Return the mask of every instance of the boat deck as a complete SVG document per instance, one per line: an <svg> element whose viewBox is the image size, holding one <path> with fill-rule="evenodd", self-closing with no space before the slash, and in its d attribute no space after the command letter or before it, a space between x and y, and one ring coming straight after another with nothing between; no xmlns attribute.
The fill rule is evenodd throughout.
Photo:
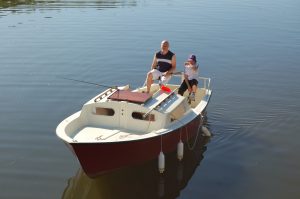
<svg viewBox="0 0 300 199"><path fill-rule="evenodd" d="M79 142L88 142L86 143L93 142L112 142L129 140L136 139L139 137L145 136L146 134L147 133L136 133L131 131L130 133L125 131L125 129L112 129L96 127L87 126L83 128L77 133L75 135L73 138L74 141ZM150 135L148 132L147 134Z"/></svg>

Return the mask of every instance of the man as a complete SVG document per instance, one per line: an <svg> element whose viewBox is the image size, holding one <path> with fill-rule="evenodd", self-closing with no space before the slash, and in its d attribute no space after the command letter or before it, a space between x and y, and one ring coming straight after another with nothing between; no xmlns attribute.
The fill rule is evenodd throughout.
<svg viewBox="0 0 300 199"><path fill-rule="evenodd" d="M152 70L147 73L147 81L146 79L147 87L147 93L149 93L151 88L151 84L152 84L154 80L158 80L159 79L164 83L165 83L170 80L172 73L172 72L176 70L176 57L174 53L169 50L169 43L166 39L161 42L161 50L155 53L151 69Z"/></svg>

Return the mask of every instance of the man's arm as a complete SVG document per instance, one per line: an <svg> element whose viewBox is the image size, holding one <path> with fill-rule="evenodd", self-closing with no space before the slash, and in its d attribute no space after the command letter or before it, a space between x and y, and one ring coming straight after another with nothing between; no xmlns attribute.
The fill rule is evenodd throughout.
<svg viewBox="0 0 300 199"><path fill-rule="evenodd" d="M151 69L155 69L157 67L157 63L156 54L154 54L153 61L151 67Z"/></svg>
<svg viewBox="0 0 300 199"><path fill-rule="evenodd" d="M167 75L171 75L172 73L176 71L176 56L175 53L172 57L171 63L172 67L168 72L167 70Z"/></svg>

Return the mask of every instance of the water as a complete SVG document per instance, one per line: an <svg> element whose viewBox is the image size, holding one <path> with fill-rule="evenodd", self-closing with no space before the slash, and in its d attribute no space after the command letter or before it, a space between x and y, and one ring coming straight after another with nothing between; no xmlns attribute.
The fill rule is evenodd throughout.
<svg viewBox="0 0 300 199"><path fill-rule="evenodd" d="M1 135L0 154L0 198L122 198L292 198L299 198L300 173L299 142L300 82L299 78L300 66L300 3L294 0L214 1L193 0L187 1L172 0L168 1L94 1L41 1L0 1L0 131ZM55 129L58 123L66 117L81 108L82 104L100 92L101 88L64 80L59 77L66 77L110 85L121 85L129 83L133 88L142 85L155 53L163 39L169 39L172 51L176 53L178 71L190 52L198 55L201 76L212 77L213 95L207 110L208 126L214 136L195 151L196 160L187 156L183 166L186 170L182 173L178 162L172 163L165 178L161 178L154 173L155 163L148 163L137 168L129 168L91 181L82 172L76 159L68 149L55 135ZM181 181L177 185L178 176L183 176Z"/></svg>

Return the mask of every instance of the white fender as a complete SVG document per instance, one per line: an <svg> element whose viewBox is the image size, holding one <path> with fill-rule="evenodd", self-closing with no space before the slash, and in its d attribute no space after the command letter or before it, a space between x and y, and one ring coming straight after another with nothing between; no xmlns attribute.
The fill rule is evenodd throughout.
<svg viewBox="0 0 300 199"><path fill-rule="evenodd" d="M210 137L211 135L210 131L204 126L201 127L203 134L201 135L205 136Z"/></svg>
<svg viewBox="0 0 300 199"><path fill-rule="evenodd" d="M181 161L183 159L184 151L184 145L182 141L180 140L177 146L177 158Z"/></svg>
<svg viewBox="0 0 300 199"><path fill-rule="evenodd" d="M165 168L165 158L163 152L161 151L158 158L158 164L159 172L162 173L164 172Z"/></svg>

